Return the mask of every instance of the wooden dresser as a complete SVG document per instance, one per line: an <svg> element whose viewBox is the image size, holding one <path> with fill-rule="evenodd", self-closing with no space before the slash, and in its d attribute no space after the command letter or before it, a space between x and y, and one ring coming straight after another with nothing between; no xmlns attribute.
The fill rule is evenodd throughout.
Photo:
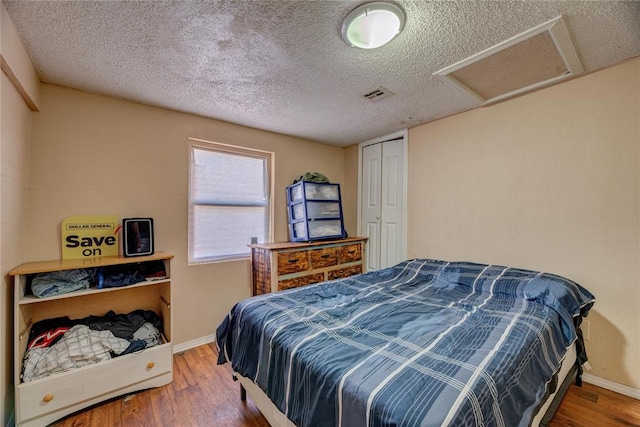
<svg viewBox="0 0 640 427"><path fill-rule="evenodd" d="M344 239L309 243L303 242L287 242L256 244L251 244L253 285L252 286L253 295L258 295L340 278L364 272L365 246L367 238L353 237Z"/></svg>

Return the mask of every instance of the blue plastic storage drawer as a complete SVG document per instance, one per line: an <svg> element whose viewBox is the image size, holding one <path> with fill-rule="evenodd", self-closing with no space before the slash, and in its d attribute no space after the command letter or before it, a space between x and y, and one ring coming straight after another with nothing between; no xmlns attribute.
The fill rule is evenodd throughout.
<svg viewBox="0 0 640 427"><path fill-rule="evenodd" d="M321 183L302 181L287 187L287 195L290 241L309 241L325 239L337 239L346 237L344 226L339 184Z"/></svg>

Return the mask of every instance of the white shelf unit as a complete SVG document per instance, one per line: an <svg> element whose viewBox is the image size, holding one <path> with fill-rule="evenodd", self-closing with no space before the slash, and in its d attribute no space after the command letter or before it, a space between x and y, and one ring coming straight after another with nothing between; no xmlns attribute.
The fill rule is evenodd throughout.
<svg viewBox="0 0 640 427"><path fill-rule="evenodd" d="M120 257L62 260L26 263L11 271L10 275L14 277L14 365L16 426L45 426L67 415L105 400L139 390L166 385L173 380L173 352L171 338L172 327L171 306L171 280L170 265L173 255L164 252L146 256L126 258ZM111 310L126 314L138 309L154 311L161 318L163 325L163 343L136 353L132 353L81 368L55 374L25 383L21 382L22 363L32 325L42 320L65 316L75 320L91 315L102 316ZM163 261L167 278L147 281L123 287L98 289L94 288L41 298L29 294L29 280L37 273L141 263L151 261Z"/></svg>

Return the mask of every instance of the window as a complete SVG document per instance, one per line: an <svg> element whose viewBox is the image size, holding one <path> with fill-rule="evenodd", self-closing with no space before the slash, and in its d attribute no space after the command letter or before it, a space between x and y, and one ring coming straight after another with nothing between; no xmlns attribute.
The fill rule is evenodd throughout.
<svg viewBox="0 0 640 427"><path fill-rule="evenodd" d="M190 148L189 226L189 263L198 263L248 258L250 254L248 245L254 237L259 242L270 241L271 225L271 208L270 173L272 158L272 153L213 143L203 144L191 143Z"/></svg>

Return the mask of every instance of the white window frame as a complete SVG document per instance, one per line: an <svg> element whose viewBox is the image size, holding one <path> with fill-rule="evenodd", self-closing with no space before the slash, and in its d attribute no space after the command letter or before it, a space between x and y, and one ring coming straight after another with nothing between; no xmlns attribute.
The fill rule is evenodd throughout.
<svg viewBox="0 0 640 427"><path fill-rule="evenodd" d="M263 158L267 167L266 176L266 182L268 186L267 228L267 241L272 241L274 222L274 175L275 153L267 151L193 138L189 138L189 142L188 146L189 152L188 214L188 264L192 265L233 261L250 259L250 253L243 255L232 254L228 255L193 258L193 252L192 231L194 216L194 206L199 204L192 202L191 191L193 172L193 154L196 149L248 157ZM248 240L247 245L251 243Z"/></svg>

